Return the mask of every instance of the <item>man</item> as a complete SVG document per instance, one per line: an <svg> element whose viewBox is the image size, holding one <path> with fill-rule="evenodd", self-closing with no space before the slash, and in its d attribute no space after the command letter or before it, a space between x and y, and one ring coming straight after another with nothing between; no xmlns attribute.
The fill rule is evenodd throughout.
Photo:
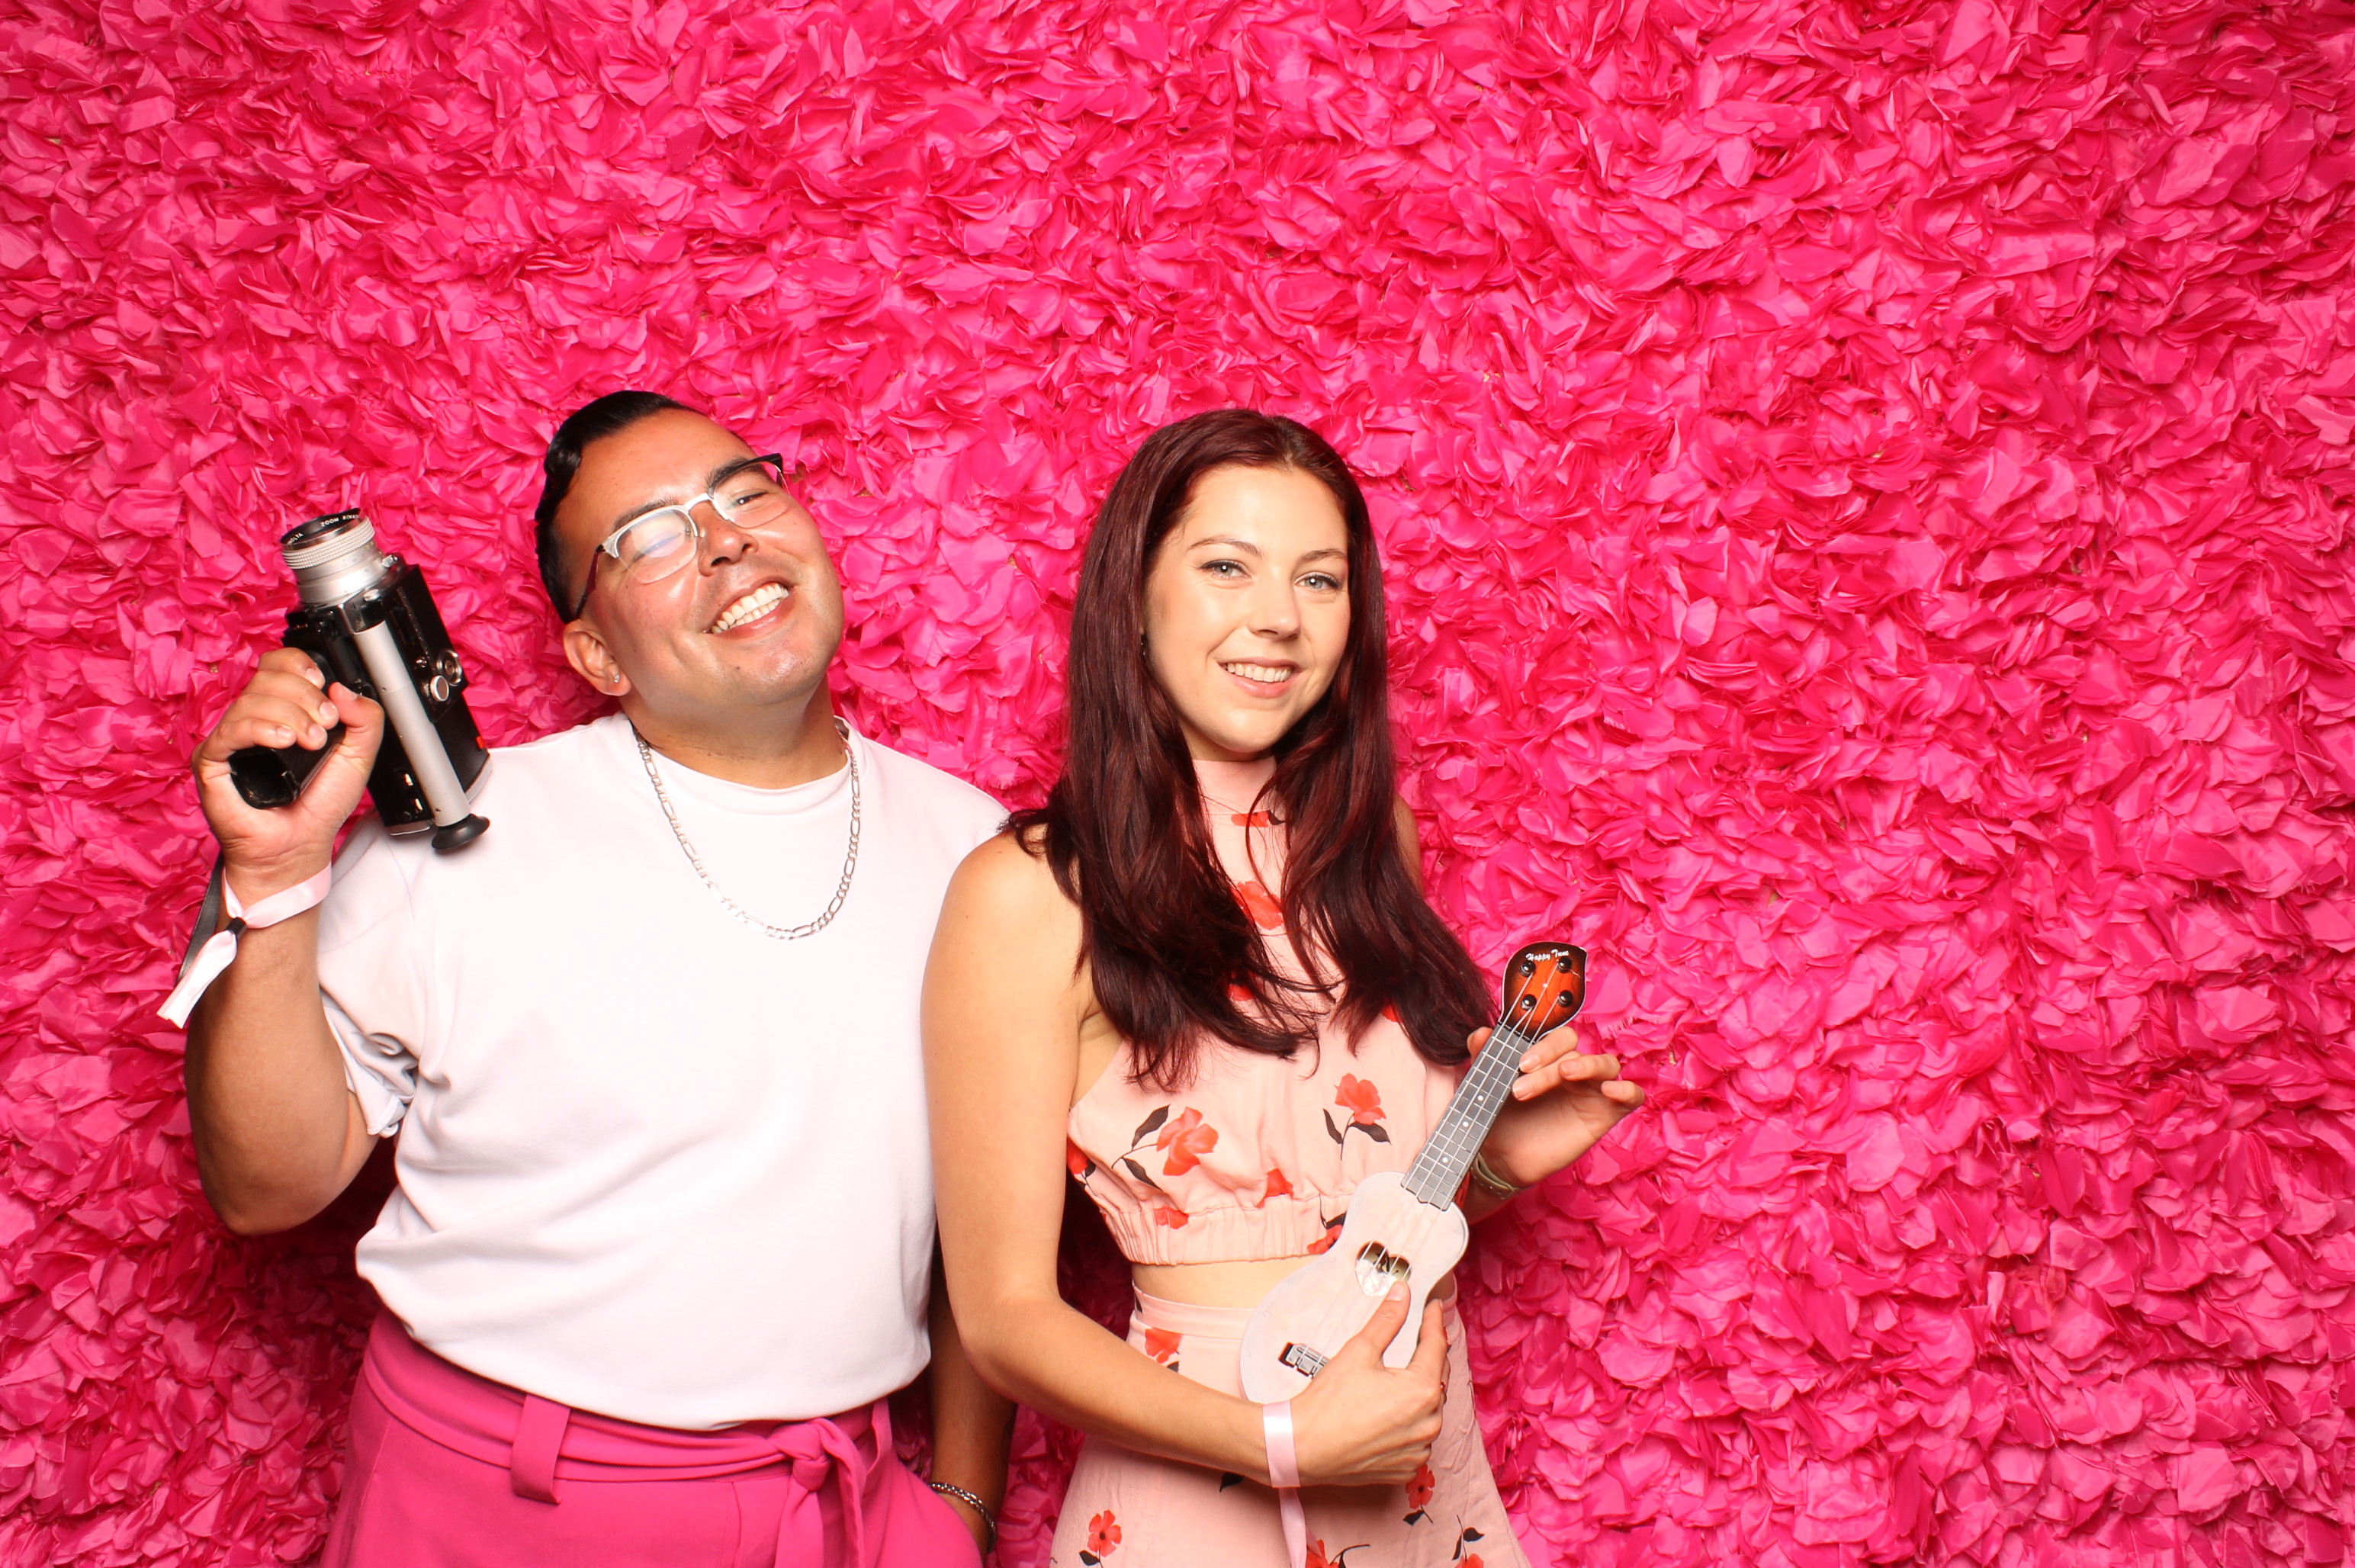
<svg viewBox="0 0 2355 1568"><path fill-rule="evenodd" d="M351 1457L327 1564L947 1563L970 1561L1001 1493L1007 1407L972 1379L943 1312L934 1314L935 1484L929 1491L895 1460L881 1397L923 1369L933 1236L917 1010L923 959L949 874L1003 817L986 795L856 734L835 718L825 678L843 630L842 590L815 527L771 459L667 398L619 392L572 414L550 443L538 558L572 667L622 713L495 755L476 805L496 826L455 854L362 825L338 861L323 907L249 929L191 1020L186 1076L203 1184L226 1223L247 1234L296 1225L326 1205L396 1129L399 1186L357 1255L385 1303L354 1399ZM235 900L301 904L363 789L383 715L293 650L276 650L200 747L193 765ZM339 720L348 730L295 805L251 810L229 784L227 757L246 745L320 747Z"/></svg>

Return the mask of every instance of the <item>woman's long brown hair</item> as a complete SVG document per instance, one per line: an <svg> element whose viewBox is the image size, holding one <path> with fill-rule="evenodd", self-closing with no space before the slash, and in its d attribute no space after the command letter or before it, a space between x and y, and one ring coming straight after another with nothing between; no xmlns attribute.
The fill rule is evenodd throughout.
<svg viewBox="0 0 2355 1568"><path fill-rule="evenodd" d="M1074 603L1067 686L1068 752L1064 771L1044 806L1014 817L1020 841L1046 857L1060 885L1083 913L1083 953L1100 1007L1135 1050L1137 1079L1175 1088L1188 1079L1203 1038L1283 1057L1313 1041L1325 996L1337 993L1339 1021L1353 1040L1388 1007L1424 1058L1445 1064L1465 1059L1465 1034L1487 1019L1487 988L1465 948L1426 901L1406 863L1396 825L1395 764L1387 698L1387 649L1380 567L1365 498L1345 463L1323 438L1295 421L1231 409L1182 420L1153 433L1117 476L1093 525ZM1325 484L1339 507L1348 533L1350 626L1332 687L1278 743L1268 795L1288 832L1284 922L1314 985L1306 990L1280 975L1217 859L1204 822L1197 777L1174 705L1152 675L1144 648L1144 590L1157 550L1179 520L1201 475L1223 466L1295 470Z"/></svg>

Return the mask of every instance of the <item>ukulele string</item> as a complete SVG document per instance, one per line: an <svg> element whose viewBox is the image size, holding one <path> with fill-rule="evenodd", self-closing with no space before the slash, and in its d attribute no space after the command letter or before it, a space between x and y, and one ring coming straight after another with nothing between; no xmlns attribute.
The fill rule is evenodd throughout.
<svg viewBox="0 0 2355 1568"><path fill-rule="evenodd" d="M1504 999L1505 1004L1495 1029L1508 1030L1523 1042L1523 1051L1536 1038L1519 1029L1512 1021L1522 1002L1532 1000L1531 991L1537 982L1535 976L1516 978L1514 991ZM1414 1163L1421 1164L1423 1155L1435 1147L1451 1162L1468 1152L1461 1144L1469 1125L1462 1117L1451 1118L1443 1114L1443 1125ZM1491 1058L1485 1047L1480 1056L1475 1059L1464 1087L1475 1087L1481 1095L1503 1074L1489 1071L1489 1063L1503 1058Z"/></svg>
<svg viewBox="0 0 2355 1568"><path fill-rule="evenodd" d="M1327 1303L1309 1333L1296 1341L1316 1349L1332 1345L1327 1356L1337 1352L1340 1343L1361 1329L1383 1297L1367 1297L1361 1289L1351 1295L1336 1294ZM1509 1029L1526 1041L1528 1038L1509 1022L1524 1000L1529 999L1536 977L1515 976L1513 991L1507 997L1497 1029ZM1428 1238L1428 1221L1416 1227L1417 1235L1403 1243L1410 1255ZM1357 1264L1354 1258L1348 1260L1349 1275L1354 1283ZM1374 1306L1361 1314L1358 1309L1360 1304L1370 1301ZM1475 1059L1474 1072L1487 1057L1485 1045L1482 1057ZM1426 1220L1426 1216L1412 1214L1413 1220ZM1418 1209L1426 1206L1417 1200Z"/></svg>

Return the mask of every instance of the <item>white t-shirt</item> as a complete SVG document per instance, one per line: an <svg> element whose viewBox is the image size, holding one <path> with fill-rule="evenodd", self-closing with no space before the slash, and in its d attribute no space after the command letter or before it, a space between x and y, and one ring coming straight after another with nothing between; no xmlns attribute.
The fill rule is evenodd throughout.
<svg viewBox="0 0 2355 1568"><path fill-rule="evenodd" d="M732 916L698 876L666 823L624 720L612 717L498 754L476 805L493 825L477 843L451 857L366 824L340 857L320 930L321 990L372 1131L400 1130L397 1189L357 1250L358 1271L421 1343L464 1369L576 1408L677 1429L815 1416L859 1406L909 1381L923 1366L933 1206L919 1033L921 976L947 882L963 856L996 830L1004 812L978 789L858 737L862 825L854 881L832 924L798 941L774 939ZM786 927L816 918L837 887L850 830L849 772L776 792L732 784L655 758L681 825L719 888L758 918Z"/></svg>

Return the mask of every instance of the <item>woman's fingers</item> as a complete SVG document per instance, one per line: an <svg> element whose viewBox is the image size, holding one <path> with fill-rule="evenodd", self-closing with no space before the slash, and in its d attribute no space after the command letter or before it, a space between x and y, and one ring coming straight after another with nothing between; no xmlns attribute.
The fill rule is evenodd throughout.
<svg viewBox="0 0 2355 1568"><path fill-rule="evenodd" d="M1407 1370L1429 1380L1434 1391L1444 1388L1447 1349L1443 1306L1438 1299L1426 1300L1419 1339Z"/></svg>
<svg viewBox="0 0 2355 1568"><path fill-rule="evenodd" d="M1586 1055L1572 1054L1558 1056L1534 1070L1526 1072L1517 1080L1512 1093L1517 1099L1529 1100L1565 1084L1604 1084L1618 1080L1622 1063L1614 1053L1596 1053Z"/></svg>
<svg viewBox="0 0 2355 1568"><path fill-rule="evenodd" d="M1404 1285L1393 1287L1363 1328L1346 1343L1337 1357L1360 1351L1371 1363L1379 1365L1385 1350L1404 1323L1409 1310L1410 1293Z"/></svg>

